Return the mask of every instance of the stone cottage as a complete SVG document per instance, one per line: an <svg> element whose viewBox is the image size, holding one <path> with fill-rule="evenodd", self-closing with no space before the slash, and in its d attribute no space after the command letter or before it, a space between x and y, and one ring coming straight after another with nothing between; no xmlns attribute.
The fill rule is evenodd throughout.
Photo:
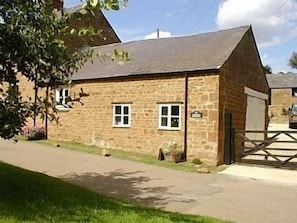
<svg viewBox="0 0 297 223"><path fill-rule="evenodd" d="M269 115L272 117L279 117L282 115L287 115L288 108L291 107L292 104L297 103L297 74L293 73L280 73L278 74L267 74L267 79L269 86L271 94L269 109Z"/></svg>
<svg viewBox="0 0 297 223"><path fill-rule="evenodd" d="M105 148L114 148L142 153L158 154L159 148L170 142L175 142L182 147L188 159L199 158L208 163L215 165L222 164L224 159L225 114L232 114L233 127L242 130L246 128L251 129L264 130L267 126L268 97L269 90L251 27L245 26L227 30L205 33L191 36L137 41L107 45L93 48L95 52L108 53L115 49L128 51L131 61L121 64L108 60L99 62L95 59L87 64L73 76L71 83L59 86L55 91L59 118L59 123L50 123L48 130L49 139L77 141Z"/></svg>

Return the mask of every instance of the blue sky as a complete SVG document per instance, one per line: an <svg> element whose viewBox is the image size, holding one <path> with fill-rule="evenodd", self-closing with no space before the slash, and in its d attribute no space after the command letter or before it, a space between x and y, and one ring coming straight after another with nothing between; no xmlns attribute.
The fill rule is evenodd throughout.
<svg viewBox="0 0 297 223"><path fill-rule="evenodd" d="M297 51L297 0L129 0L127 8L124 8L119 11L103 11L112 26L122 41L124 42L156 37L155 31L160 28L161 37L180 36L190 35L245 25L252 25L258 47L263 65L270 64L274 73L282 72L297 72L288 66L288 60L293 51ZM81 0L64 0L66 7L70 7L80 4Z"/></svg>

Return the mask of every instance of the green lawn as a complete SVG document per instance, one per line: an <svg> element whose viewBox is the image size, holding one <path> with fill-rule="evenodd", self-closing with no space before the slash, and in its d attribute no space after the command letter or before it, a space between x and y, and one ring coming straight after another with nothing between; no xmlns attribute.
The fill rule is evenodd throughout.
<svg viewBox="0 0 297 223"><path fill-rule="evenodd" d="M112 223L123 222L129 223L138 222L140 223L145 222L159 223L160 222L203 222L207 223L216 222L224 222L219 220L207 217L192 216L166 212L159 210L144 207L105 196L97 194L88 190L45 175L25 170L0 162L0 222L10 223L13 222L108 222Z"/></svg>

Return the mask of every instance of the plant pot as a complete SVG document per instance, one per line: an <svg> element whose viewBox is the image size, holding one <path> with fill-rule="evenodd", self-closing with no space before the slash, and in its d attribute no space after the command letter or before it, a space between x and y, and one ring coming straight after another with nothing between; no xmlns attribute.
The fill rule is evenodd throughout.
<svg viewBox="0 0 297 223"><path fill-rule="evenodd" d="M167 152L169 153L165 153L165 160L169 162L172 162L177 163L181 161L182 159L182 152Z"/></svg>

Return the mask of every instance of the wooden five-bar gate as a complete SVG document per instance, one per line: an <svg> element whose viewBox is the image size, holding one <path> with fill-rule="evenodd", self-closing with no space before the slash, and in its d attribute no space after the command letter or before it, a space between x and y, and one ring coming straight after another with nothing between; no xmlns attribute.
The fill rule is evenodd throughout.
<svg viewBox="0 0 297 223"><path fill-rule="evenodd" d="M258 131L256 130L238 130L233 128L232 123L232 113L225 113L225 134L224 157L224 164L230 164L235 162L244 163L259 164L272 166L276 167L280 167L297 169L297 131L273 130Z"/></svg>
<svg viewBox="0 0 297 223"><path fill-rule="evenodd" d="M236 156L238 162L254 163L271 165L279 167L292 167L297 166L297 131L234 131L234 140L235 152L237 149L238 152Z"/></svg>
<svg viewBox="0 0 297 223"><path fill-rule="evenodd" d="M297 169L297 131L258 131L252 130L240 131L233 129L228 126L226 134L225 143L225 163L230 164L234 162L257 164L267 165L277 167L292 168Z"/></svg>

